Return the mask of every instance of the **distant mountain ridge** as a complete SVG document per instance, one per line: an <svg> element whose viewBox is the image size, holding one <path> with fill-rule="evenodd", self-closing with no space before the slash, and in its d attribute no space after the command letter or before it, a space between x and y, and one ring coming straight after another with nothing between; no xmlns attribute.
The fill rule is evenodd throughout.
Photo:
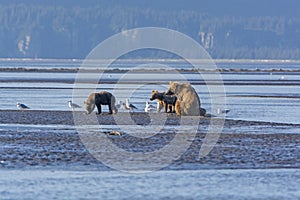
<svg viewBox="0 0 300 200"><path fill-rule="evenodd" d="M284 16L291 17L300 16L299 8L300 4L299 0L150 0L109 0L111 1L103 0L41 0L15 0L5 1L1 0L0 4L5 5L9 5L15 3L23 3L27 5L56 6L62 6L68 8L73 6L88 7L93 7L99 5L108 6L112 6L133 7L157 9L170 11L171 10L176 11L180 10L184 10L202 12L206 12L216 16L230 15L235 16Z"/></svg>
<svg viewBox="0 0 300 200"><path fill-rule="evenodd" d="M210 53L213 58L242 59L300 59L300 39L299 35L300 29L300 12L298 12L300 1L294 0L252 0L229 0L225 1L209 0L175 0L171 1L115 0L108 1L90 0L85 1L77 0L70 1L30 0L12 0L10 1L0 1L0 57L57 58L84 58L96 45L110 36L123 30L139 27L154 26L169 28L183 32L197 41ZM135 56L150 56L162 57L166 55L152 53L147 55L140 54Z"/></svg>

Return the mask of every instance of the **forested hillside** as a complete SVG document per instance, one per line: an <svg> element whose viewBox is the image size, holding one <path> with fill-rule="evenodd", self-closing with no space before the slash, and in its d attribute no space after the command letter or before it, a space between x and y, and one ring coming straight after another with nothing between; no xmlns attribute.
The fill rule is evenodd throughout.
<svg viewBox="0 0 300 200"><path fill-rule="evenodd" d="M205 6L205 1L174 1L174 5L170 1L166 1L162 4L143 5L137 1L132 1L127 4L123 1L72 1L63 1L54 4L49 1L33 1L29 3L21 0L17 1L5 1L0 3L0 57L53 58L83 58L100 42L110 36L123 30L139 27L150 26L155 26L175 29L188 35L203 45L213 58L221 58L236 59L240 58L255 59L300 59L300 16L294 13L296 3L286 4L287 8L282 9L276 8L281 5L270 5L275 7L264 12L262 8L268 8L268 6L252 5L252 7L233 7L229 5L222 10L222 5L216 5L215 9L210 3ZM283 11L276 14L274 8ZM254 9L258 6L256 12L248 9ZM244 13L239 9L245 9Z"/></svg>

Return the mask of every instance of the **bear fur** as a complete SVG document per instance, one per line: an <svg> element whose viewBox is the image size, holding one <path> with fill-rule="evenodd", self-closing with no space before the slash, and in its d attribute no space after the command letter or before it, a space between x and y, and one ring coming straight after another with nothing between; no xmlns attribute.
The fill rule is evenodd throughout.
<svg viewBox="0 0 300 200"><path fill-rule="evenodd" d="M206 110L202 108L201 107L200 99L194 88L189 84L191 83L174 82L170 82L169 87L166 93L167 95L173 93L177 96L177 100L175 106L175 110L177 115L180 116L204 116L206 112Z"/></svg>
<svg viewBox="0 0 300 200"><path fill-rule="evenodd" d="M176 95L172 94L168 95L165 94L165 92L158 92L158 90L152 90L152 93L150 99L151 101L156 100L158 101L160 106L159 105L158 112L160 112L163 107L165 108L165 112L175 112L175 109L172 108L175 107L175 106L177 99Z"/></svg>
<svg viewBox="0 0 300 200"><path fill-rule="evenodd" d="M102 105L108 105L109 110L109 114L115 113L119 112L118 111L115 105L116 100L114 96L110 93L106 91L100 91L102 92L90 93L89 95L86 101L85 100L86 114L88 114L92 113L95 107L96 106L98 110L98 115L102 113L101 106Z"/></svg>

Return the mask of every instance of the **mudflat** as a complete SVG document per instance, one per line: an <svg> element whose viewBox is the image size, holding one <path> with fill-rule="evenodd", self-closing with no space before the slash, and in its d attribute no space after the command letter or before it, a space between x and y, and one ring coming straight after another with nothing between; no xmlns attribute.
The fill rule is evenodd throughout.
<svg viewBox="0 0 300 200"><path fill-rule="evenodd" d="M176 133L172 128L180 125L180 118L174 114L154 113L150 116L146 113L119 113L115 115L104 114L97 116L93 113L87 116L83 112L59 111L48 111L30 110L26 111L0 110L0 168L39 168L75 168L80 170L91 169L109 170L109 168L92 156L83 143L74 123L74 117L82 116L82 121L94 124L95 120L106 128L94 130L93 134L106 135L114 144L127 151L143 153L154 151L170 143L176 134L185 134L184 132ZM203 117L199 119L199 127L187 150L170 164L166 169L215 169L292 168L300 168L300 156L299 152L300 142L300 134L296 131L300 130L300 125L292 124L247 121L226 119L221 133L216 143L208 155L199 159L199 151L206 136L206 130L212 120L221 120L217 118ZM149 125L153 117L158 120L166 120L165 124L168 128L148 138L142 138L136 137L119 129L122 135L110 135L111 131L116 131L117 124L126 125L130 121L145 129L152 128ZM123 159L116 154L117 159ZM116 123L115 117L119 118Z"/></svg>

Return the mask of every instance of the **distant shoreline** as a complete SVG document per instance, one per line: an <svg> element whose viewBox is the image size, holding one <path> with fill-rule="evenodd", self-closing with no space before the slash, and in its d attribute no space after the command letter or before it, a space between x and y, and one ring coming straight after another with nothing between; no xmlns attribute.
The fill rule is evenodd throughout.
<svg viewBox="0 0 300 200"><path fill-rule="evenodd" d="M236 73L251 72L264 72L268 73L277 72L300 72L300 68L292 69L286 69L278 67L261 69L260 68L250 69L245 66L241 66L240 68L219 68L218 65L223 64L234 64L232 65L241 64L282 64L300 64L300 60L275 60L261 59L257 60L245 59L217 59L213 60L201 59L188 60L194 65L199 65L199 67L187 67L183 66L188 62L181 59L122 59L116 60L112 59L90 60L87 61L82 59L44 59L36 58L38 59L26 58L0 58L0 62L16 62L18 65L6 66L4 65L0 66L0 72L57 72L61 73L64 72L77 73L78 71L92 73L101 73L105 72L114 73L126 73L129 71L135 73L162 73L166 72L171 73L175 71L175 73L182 72L180 73L209 72L232 72ZM46 66L22 66L22 63L36 63L66 63L75 64L71 67L67 67L58 65L48 67ZM158 66L153 68L148 68L142 67L146 64L154 65L158 63ZM171 65L174 63L177 67L163 68L164 65ZM124 65L128 64L129 67L118 67L118 62ZM141 67L131 67L132 64L140 66ZM214 62L218 66L214 67ZM83 64L85 67L81 68ZM117 66L113 65L117 63ZM181 68L180 64L183 64ZM107 68L112 65L112 67Z"/></svg>
<svg viewBox="0 0 300 200"><path fill-rule="evenodd" d="M52 68L37 68L15 67L9 67L1 68L0 66L0 72L43 72L74 73L80 72L91 73L128 73L126 72L135 73L167 73L169 74L181 72L184 73L190 73L205 72L210 73L219 72L224 73L228 72L235 73L241 73L246 72L253 73L257 72L259 73L263 72L267 73L276 72L299 73L300 73L300 69L248 69L244 68L238 69L219 69L221 68L213 69L186 69L182 68L174 69L130 69L110 68L112 69L98 68L83 69L77 68L66 68L62 67Z"/></svg>
<svg viewBox="0 0 300 200"><path fill-rule="evenodd" d="M219 63L299 63L300 65L300 58L299 60L289 59L212 59L214 62ZM78 62L82 62L86 59L70 58L0 58L0 61L5 61L26 62L53 62ZM181 59L164 59L160 58L154 59L146 59L134 58L132 59L122 59L122 61L127 62L132 62L133 60L139 62L149 62L153 61L168 62L177 62L183 60ZM197 59L193 61L202 61L204 60ZM114 62L114 59L110 60ZM100 61L105 61L101 59ZM93 60L96 61L98 60Z"/></svg>
<svg viewBox="0 0 300 200"><path fill-rule="evenodd" d="M237 60L231 59L221 59L213 60L217 66L213 66L215 64L210 60L191 60L195 65L199 64L198 68L191 66L187 67L185 66L186 62L176 59L127 59L117 60L117 63L121 63L123 65L128 65L128 67L121 67L117 65L114 65L114 60L90 60L85 64L85 60L75 59L45 59L11 58L0 58L0 62L15 63L17 65L0 65L0 72L42 72L75 73L79 72L96 73L126 73L130 71L132 73L164 73L166 72L170 74L179 72L184 73L206 72L211 73L218 72L225 73L229 72L238 73L251 72L249 73L263 72L267 73L280 72L296 73L300 72L300 60L251 60L241 59ZM276 67L272 68L272 64L299 64L299 68L293 69L288 69ZM242 64L270 64L271 68L248 68ZM231 64L235 65L240 64L243 66L239 68L232 67L224 68L217 67L221 64ZM24 63L36 63L56 64L53 66L40 65L26 66L21 65ZM75 64L70 66L72 67L58 65L61 63L66 63ZM147 68L143 66L148 64L153 66L157 63L157 67L153 67ZM164 68L165 65L171 65L171 67ZM173 62L177 67L172 67Z"/></svg>

